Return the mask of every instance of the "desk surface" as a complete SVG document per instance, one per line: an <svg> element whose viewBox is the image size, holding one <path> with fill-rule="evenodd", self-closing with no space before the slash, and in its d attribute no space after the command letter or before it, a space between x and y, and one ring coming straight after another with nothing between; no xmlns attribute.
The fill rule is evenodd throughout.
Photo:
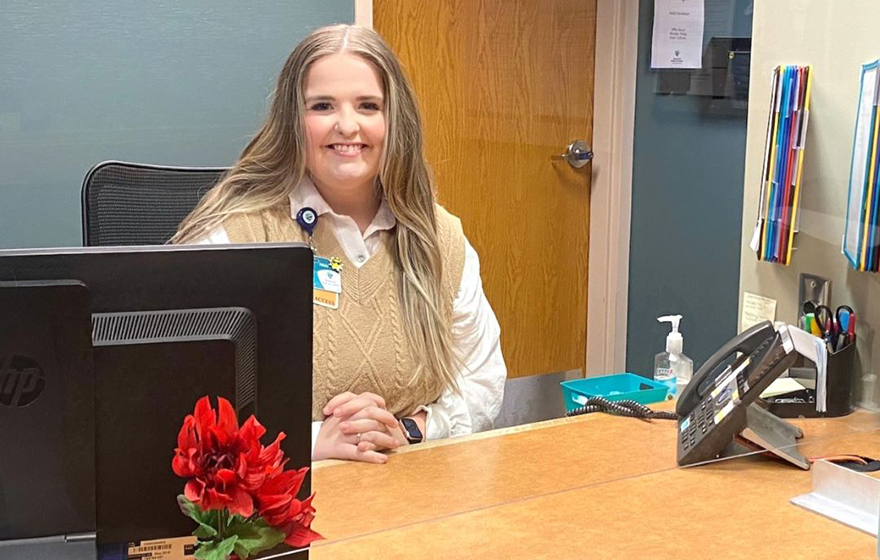
<svg viewBox="0 0 880 560"><path fill-rule="evenodd" d="M745 457L691 469L678 469L675 464L675 422L667 421L648 422L596 414L416 446L394 454L385 465L331 462L316 463L312 477L318 514L313 527L329 539L312 546L312 558L473 558L481 554L507 558L634 557L677 558L681 557L874 558L877 540L788 503L791 497L810 491L810 473L761 457ZM880 457L880 415L860 412L844 419L799 421L807 436L801 451L806 457L835 452L857 452ZM685 519L691 529L684 539Z"/></svg>

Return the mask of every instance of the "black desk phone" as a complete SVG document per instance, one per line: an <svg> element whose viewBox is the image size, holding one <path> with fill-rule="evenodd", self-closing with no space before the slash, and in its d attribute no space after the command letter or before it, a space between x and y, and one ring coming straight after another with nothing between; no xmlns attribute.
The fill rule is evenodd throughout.
<svg viewBox="0 0 880 560"><path fill-rule="evenodd" d="M750 425L755 415L759 415L762 421L785 423L753 405L760 395L776 378L793 364L797 356L787 326L783 325L778 332L768 320L746 330L717 351L698 371L679 398L675 410L680 417L678 423L677 461L680 467L712 460L722 456L737 435ZM782 431L796 429L787 424ZM751 405L756 410L748 410Z"/></svg>

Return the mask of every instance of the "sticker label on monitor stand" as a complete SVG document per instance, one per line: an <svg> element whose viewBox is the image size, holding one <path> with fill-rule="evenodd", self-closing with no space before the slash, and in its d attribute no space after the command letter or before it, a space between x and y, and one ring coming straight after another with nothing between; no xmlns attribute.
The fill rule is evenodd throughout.
<svg viewBox="0 0 880 560"><path fill-rule="evenodd" d="M193 558L194 551L197 540L195 536L187 536L185 537L129 542L127 556L127 560L189 560Z"/></svg>

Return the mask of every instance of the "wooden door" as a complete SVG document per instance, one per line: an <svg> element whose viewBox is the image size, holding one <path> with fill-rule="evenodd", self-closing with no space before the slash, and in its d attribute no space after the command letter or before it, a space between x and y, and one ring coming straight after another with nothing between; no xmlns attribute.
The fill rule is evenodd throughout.
<svg viewBox="0 0 880 560"><path fill-rule="evenodd" d="M418 95L425 125L428 156L436 176L441 204L461 218L467 236L479 254L485 292L498 317L502 332L502 348L511 377L583 368L585 359L591 165L576 170L564 162L550 160L577 138L592 144L592 120L596 11L596 0L373 0L374 27L401 57Z"/></svg>

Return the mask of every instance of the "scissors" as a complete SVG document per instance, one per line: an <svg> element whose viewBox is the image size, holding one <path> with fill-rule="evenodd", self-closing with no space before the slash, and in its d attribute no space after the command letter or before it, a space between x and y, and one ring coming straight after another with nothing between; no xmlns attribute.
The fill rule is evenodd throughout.
<svg viewBox="0 0 880 560"><path fill-rule="evenodd" d="M822 305L817 305L814 311L814 315L819 331L824 339L827 335L833 335L837 333L839 328L839 316L834 314L828 306ZM838 308L839 313L840 308Z"/></svg>
<svg viewBox="0 0 880 560"><path fill-rule="evenodd" d="M853 309L849 306L845 305L837 306L835 316L838 326L838 330L841 331L846 330L850 319L854 313Z"/></svg>
<svg viewBox="0 0 880 560"><path fill-rule="evenodd" d="M851 341L851 337L854 337L854 331L855 313L853 309L846 305L840 305L836 311L836 316L838 331L835 333L837 341L837 348L841 348Z"/></svg>

